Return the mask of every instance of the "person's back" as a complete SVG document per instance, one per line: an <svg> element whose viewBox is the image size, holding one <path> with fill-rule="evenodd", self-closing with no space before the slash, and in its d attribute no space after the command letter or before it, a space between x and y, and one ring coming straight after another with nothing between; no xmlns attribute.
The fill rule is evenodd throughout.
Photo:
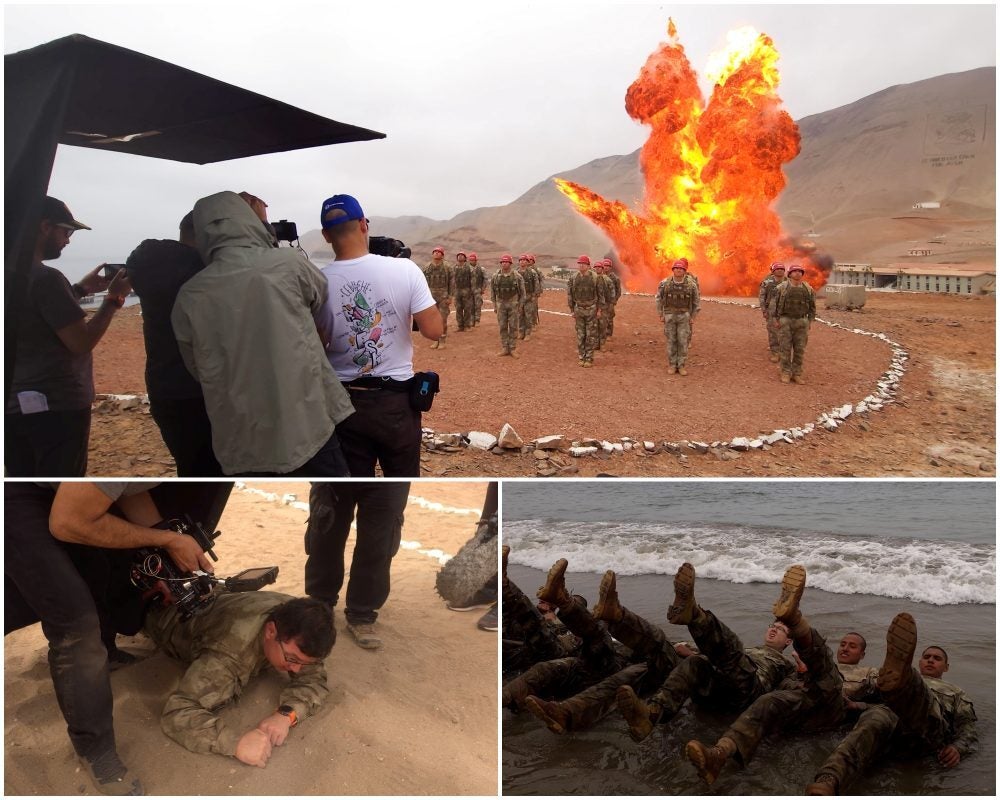
<svg viewBox="0 0 1000 800"><path fill-rule="evenodd" d="M291 473L308 462L332 440L335 425L353 413L350 401L329 364L314 316L322 313L328 292L326 278L297 250L272 248L268 230L236 193L224 192L199 200L193 212L198 249L208 266L182 286L171 319L184 362L201 384L213 429L213 448L225 473Z"/></svg>

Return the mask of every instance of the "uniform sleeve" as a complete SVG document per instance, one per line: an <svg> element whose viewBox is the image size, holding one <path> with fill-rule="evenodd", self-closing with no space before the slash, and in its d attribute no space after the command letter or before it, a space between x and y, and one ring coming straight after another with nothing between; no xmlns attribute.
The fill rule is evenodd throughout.
<svg viewBox="0 0 1000 800"><path fill-rule="evenodd" d="M178 348L185 366L192 376L200 382L200 379L194 355L193 342L193 334L185 305L182 301L183 295L183 289L175 303L171 315L171 323Z"/></svg>
<svg viewBox="0 0 1000 800"><path fill-rule="evenodd" d="M454 269L452 267L448 267L448 297L454 297L457 293L457 289L455 273Z"/></svg>
<svg viewBox="0 0 1000 800"><path fill-rule="evenodd" d="M774 317L780 316L779 306L779 302L783 296L784 292L782 288L785 284L781 284L772 294L768 307L768 312L769 316Z"/></svg>
<svg viewBox="0 0 1000 800"><path fill-rule="evenodd" d="M517 288L519 300L523 301L526 297L525 284L522 276L518 274L517 277Z"/></svg>
<svg viewBox="0 0 1000 800"><path fill-rule="evenodd" d="M663 307L662 290L663 286L662 282L658 287L655 298L656 302L656 309L658 316L663 316Z"/></svg>
<svg viewBox="0 0 1000 800"><path fill-rule="evenodd" d="M692 305L691 318L693 319L700 311L700 288L697 282L694 282L692 289L693 289Z"/></svg>
<svg viewBox="0 0 1000 800"><path fill-rule="evenodd" d="M575 276L571 276L567 283L567 293L568 305L571 311L572 311L574 307L573 298L573 291L575 279Z"/></svg>
<svg viewBox="0 0 1000 800"><path fill-rule="evenodd" d="M214 711L236 697L241 687L239 666L234 657L207 650L190 665L177 688L168 699L161 716L161 728L165 734L189 750L198 753L214 753L230 756L234 755L241 734L228 727Z"/></svg>
<svg viewBox="0 0 1000 800"><path fill-rule="evenodd" d="M816 308L815 293L810 286L809 301L809 306L808 317L810 322L814 321L816 316Z"/></svg>
<svg viewBox="0 0 1000 800"><path fill-rule="evenodd" d="M759 307L766 312L767 308L767 288L766 281L762 281L759 286L758 301Z"/></svg>
<svg viewBox="0 0 1000 800"><path fill-rule="evenodd" d="M321 663L314 666L304 667L297 673L291 675L291 680L287 687L281 692L279 705L290 705L295 711L298 719L302 719L314 713L321 706L328 696L327 675L324 667Z"/></svg>
<svg viewBox="0 0 1000 800"><path fill-rule="evenodd" d="M963 759L978 750L978 737L976 729L977 718L972 704L967 695L962 691L956 698L956 706L954 720L955 739L950 744L956 748Z"/></svg>

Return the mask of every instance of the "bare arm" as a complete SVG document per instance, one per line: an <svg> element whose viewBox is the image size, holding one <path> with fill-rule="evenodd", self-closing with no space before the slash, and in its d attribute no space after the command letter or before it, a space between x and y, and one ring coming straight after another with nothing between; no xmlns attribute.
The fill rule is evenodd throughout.
<svg viewBox="0 0 1000 800"><path fill-rule="evenodd" d="M414 314L413 318L417 325L419 331L423 337L435 341L443 335L444 331L444 326L441 314L438 310L436 304Z"/></svg>
<svg viewBox="0 0 1000 800"><path fill-rule="evenodd" d="M56 334L64 345L75 355L81 355L92 351L106 332L115 313L119 307L118 298L124 298L131 290L125 270L120 270L107 287L109 296L93 316L79 319L73 323L57 330ZM90 278L89 274L84 280Z"/></svg>

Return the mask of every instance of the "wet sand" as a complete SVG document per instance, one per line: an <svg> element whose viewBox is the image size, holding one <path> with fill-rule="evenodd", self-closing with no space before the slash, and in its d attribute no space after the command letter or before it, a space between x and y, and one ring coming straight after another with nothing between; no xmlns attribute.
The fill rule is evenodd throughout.
<svg viewBox="0 0 1000 800"><path fill-rule="evenodd" d="M712 742L725 731L730 718L702 711L689 704L669 726L660 727L642 743L633 742L616 710L591 730L557 737L529 713L514 714L503 709L502 785L504 795L565 794L609 795L800 794L840 737L835 733L766 738L746 769L731 761L711 789L703 784L682 752L685 743L693 737ZM851 630L857 630L869 640L864 664L880 665L885 652L885 629L895 614L905 610L915 616L922 646L936 643L949 651L951 666L944 678L962 687L971 696L978 718L979 752L948 771L929 758L906 760L891 758L847 789L852 794L995 794L996 696L996 605L937 606L865 595L842 595L807 589L801 609L830 643ZM750 646L761 643L779 587L768 584L737 584L699 579L697 586L698 603L714 612ZM621 603L662 627L673 641L689 639L686 628L668 624L665 611L673 596L671 576L636 576L617 579ZM568 572L568 589L596 603L600 574ZM507 573L529 596L544 582L544 572L512 564Z"/></svg>

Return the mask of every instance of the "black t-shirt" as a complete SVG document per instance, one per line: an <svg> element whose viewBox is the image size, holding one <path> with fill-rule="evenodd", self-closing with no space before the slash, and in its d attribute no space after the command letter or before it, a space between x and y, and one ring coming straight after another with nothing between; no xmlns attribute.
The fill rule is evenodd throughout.
<svg viewBox="0 0 1000 800"><path fill-rule="evenodd" d="M94 398L92 353L74 355L63 343L56 332L86 317L86 312L81 308L68 280L59 270L37 262L30 268L25 304L20 310L17 331L17 348L12 387L5 413L20 413L19 392L36 392L44 395L48 410L65 411L89 408Z"/></svg>

